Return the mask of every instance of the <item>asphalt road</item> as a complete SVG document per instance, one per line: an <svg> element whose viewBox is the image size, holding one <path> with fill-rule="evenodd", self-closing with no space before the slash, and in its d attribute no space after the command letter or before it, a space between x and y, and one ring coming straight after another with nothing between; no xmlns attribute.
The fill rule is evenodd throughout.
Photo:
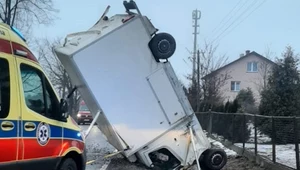
<svg viewBox="0 0 300 170"><path fill-rule="evenodd" d="M87 139L86 138L87 154L87 159L88 163L90 161L93 163L88 164L86 170L100 170L101 166L102 168L108 160L105 160L103 157L114 150L114 149L110 144L106 142L102 135L101 131L95 126L94 126L91 131ZM84 130L87 130L89 126L90 125L84 125L80 127Z"/></svg>
<svg viewBox="0 0 300 170"><path fill-rule="evenodd" d="M86 138L87 151L88 149L87 159L88 163L90 161L93 163L89 163L86 170L100 170L102 167L102 170L144 170L148 169L146 168L142 165L132 164L125 160L121 157L117 156L114 156L114 158L107 160L103 158L106 155L112 152L114 149L111 145L106 142L101 133L99 129L95 126L94 126L91 131L87 139ZM229 157L227 165L222 169L224 170L264 170L266 169L260 167L252 162L243 157L238 156L236 157ZM85 125L81 126L82 129L87 130L89 126L88 125ZM196 170L198 168L192 168L192 170Z"/></svg>

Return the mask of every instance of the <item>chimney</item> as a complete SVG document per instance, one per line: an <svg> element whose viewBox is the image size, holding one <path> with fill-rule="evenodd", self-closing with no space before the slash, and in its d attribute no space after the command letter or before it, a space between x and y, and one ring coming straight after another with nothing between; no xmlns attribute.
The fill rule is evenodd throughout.
<svg viewBox="0 0 300 170"><path fill-rule="evenodd" d="M246 54L247 56L250 52L250 50L246 50Z"/></svg>
<svg viewBox="0 0 300 170"><path fill-rule="evenodd" d="M242 53L241 52L240 57L243 57L245 55Z"/></svg>

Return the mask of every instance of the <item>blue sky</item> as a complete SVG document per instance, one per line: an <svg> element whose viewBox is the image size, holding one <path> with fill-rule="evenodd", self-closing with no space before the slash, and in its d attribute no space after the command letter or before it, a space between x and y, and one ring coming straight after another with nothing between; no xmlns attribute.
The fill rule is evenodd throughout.
<svg viewBox="0 0 300 170"><path fill-rule="evenodd" d="M294 0L225 0L191 0L187 1L176 0L154 0L148 1L136 0L141 12L149 17L153 23L160 31L169 33L173 35L177 42L177 50L170 60L176 72L180 79L184 80L184 75L191 72L191 64L187 64L182 60L187 58L190 55L186 49L193 50L193 42L192 11L197 8L201 11L202 15L200 21L200 33L198 36L198 45L202 47L205 37L207 41L211 41L218 37L222 38L218 41L214 41L219 44L217 52L218 55L226 54L230 61L237 59L240 53L244 53L247 50L255 51L263 55L267 46L275 53L275 56L280 56L284 50L286 45L291 45L297 52L300 50L298 44L299 38L298 36L300 24L299 20L300 12L299 8L300 1ZM100 17L104 11L107 5L111 5L109 16L119 13L125 13L122 0L80 0L54 0L55 7L61 11L57 14L60 18L52 25L48 27L40 26L36 26L34 32L35 36L53 38L60 37L64 38L67 34L86 30L92 26ZM227 22L220 23L225 16L235 7L239 1L239 6L224 20L232 19ZM235 20L232 26L220 36L219 35ZM258 9L246 18L258 5ZM260 6L259 5L264 1L266 1ZM240 16L243 12L245 14Z"/></svg>

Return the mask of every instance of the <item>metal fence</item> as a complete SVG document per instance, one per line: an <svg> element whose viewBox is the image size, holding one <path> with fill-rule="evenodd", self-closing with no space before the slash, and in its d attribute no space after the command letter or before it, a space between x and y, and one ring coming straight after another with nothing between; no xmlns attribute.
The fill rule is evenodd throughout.
<svg viewBox="0 0 300 170"><path fill-rule="evenodd" d="M231 113L209 112L201 112L196 114L201 124L203 129L207 132L209 136L213 136L218 139L230 141L231 143L244 149L255 153L255 155L259 155L262 157L294 169L300 170L299 157L300 127L300 117L269 116L258 115L242 113Z"/></svg>

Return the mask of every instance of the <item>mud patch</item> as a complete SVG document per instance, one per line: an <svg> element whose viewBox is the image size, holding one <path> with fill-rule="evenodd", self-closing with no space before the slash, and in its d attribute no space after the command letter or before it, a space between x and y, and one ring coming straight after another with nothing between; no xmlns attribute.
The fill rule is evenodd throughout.
<svg viewBox="0 0 300 170"><path fill-rule="evenodd" d="M111 159L111 161L106 170L147 170L148 168L143 165L144 164L136 163L131 163L127 160L121 156L118 156L118 157Z"/></svg>
<svg viewBox="0 0 300 170"><path fill-rule="evenodd" d="M266 168L261 167L253 162L249 160L245 157L239 156L235 156L237 157L228 157L228 162L222 170L266 170Z"/></svg>

